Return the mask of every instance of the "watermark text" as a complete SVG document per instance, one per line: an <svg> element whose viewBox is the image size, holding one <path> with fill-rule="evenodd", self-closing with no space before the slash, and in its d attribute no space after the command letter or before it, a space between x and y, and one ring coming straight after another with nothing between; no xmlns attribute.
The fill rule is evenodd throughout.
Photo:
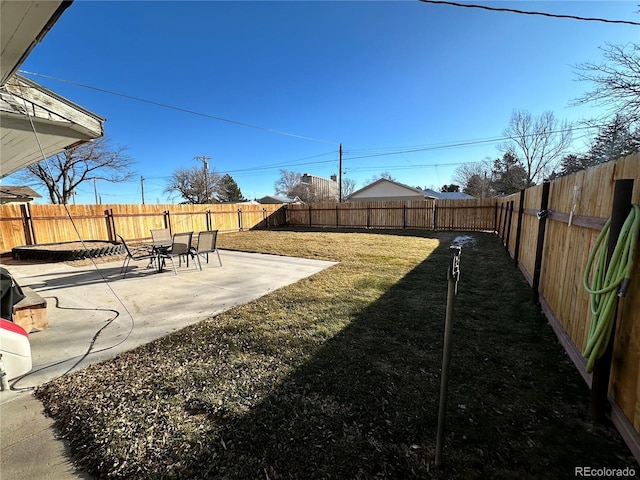
<svg viewBox="0 0 640 480"><path fill-rule="evenodd" d="M576 466L574 470L574 475L577 477L582 477L589 478L587 477L603 478L610 477L614 478L635 477L636 473L635 469L631 467L621 468L597 467L597 468L586 466Z"/></svg>

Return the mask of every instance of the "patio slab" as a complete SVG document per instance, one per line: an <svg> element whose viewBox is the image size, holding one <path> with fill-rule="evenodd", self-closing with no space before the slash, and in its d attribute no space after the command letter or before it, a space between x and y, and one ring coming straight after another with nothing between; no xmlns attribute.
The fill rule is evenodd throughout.
<svg viewBox="0 0 640 480"><path fill-rule="evenodd" d="M48 328L30 334L33 368L28 374L17 380L10 381L13 391L0 391L0 469L3 478L21 479L46 478L91 478L82 472L76 472L64 452L64 442L54 439L50 420L42 415L42 405L32 396L31 388L92 363L112 358L121 353L249 301L314 274L334 264L333 262L221 250L223 267L219 266L215 254L200 272L191 262L188 268L183 264L176 276L171 268L159 273L145 268L144 262L133 263L124 280L120 273L121 261L78 267L60 263L33 263L8 260L2 262L21 286L28 286L47 300Z"/></svg>

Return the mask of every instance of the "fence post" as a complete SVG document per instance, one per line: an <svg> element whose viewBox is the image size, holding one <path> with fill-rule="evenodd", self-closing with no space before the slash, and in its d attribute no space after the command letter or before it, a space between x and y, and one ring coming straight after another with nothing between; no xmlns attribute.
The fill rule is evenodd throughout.
<svg viewBox="0 0 640 480"><path fill-rule="evenodd" d="M312 227L312 208L310 204L308 207L309 225L309 227Z"/></svg>
<svg viewBox="0 0 640 480"><path fill-rule="evenodd" d="M113 214L113 209L108 209L104 211L106 223L106 227L109 241L112 242L116 241L115 234L116 234L115 229L115 224Z"/></svg>
<svg viewBox="0 0 640 480"><path fill-rule="evenodd" d="M437 219L438 207L436 202L434 199L433 214L433 230L436 231L437 229Z"/></svg>
<svg viewBox="0 0 640 480"><path fill-rule="evenodd" d="M336 228L340 227L339 226L339 204L336 204Z"/></svg>
<svg viewBox="0 0 640 480"><path fill-rule="evenodd" d="M25 240L25 245L35 245L35 237L33 229L33 224L30 212L29 204L21 204L20 207Z"/></svg>
<svg viewBox="0 0 640 480"><path fill-rule="evenodd" d="M406 229L407 227L407 208L406 204L403 204L403 229Z"/></svg>
<svg viewBox="0 0 640 480"><path fill-rule="evenodd" d="M591 395L589 411L592 418L598 422L604 421L608 406L607 398L616 328L616 320L618 313L618 303L616 298L616 307L613 318L612 332L607 347L603 356L595 361L592 373ZM606 263L608 267L624 223L631 209L632 196L634 179L629 179L616 180L612 208Z"/></svg>
<svg viewBox="0 0 640 480"><path fill-rule="evenodd" d="M171 225L170 212L169 210L165 210L163 213L164 228L165 228L169 229L171 233Z"/></svg>
<svg viewBox="0 0 640 480"><path fill-rule="evenodd" d="M501 235L503 246L505 243L507 232L507 221L509 206L509 202L507 202L503 204L504 208L504 215L502 219L502 237Z"/></svg>
<svg viewBox="0 0 640 480"><path fill-rule="evenodd" d="M508 253L509 250L510 235L512 223L512 219L514 207L514 202L513 200L508 203L509 216L508 221L508 225L506 229L506 241L505 248Z"/></svg>
<svg viewBox="0 0 640 480"><path fill-rule="evenodd" d="M371 228L370 227L370 206L367 202L367 229Z"/></svg>
<svg viewBox="0 0 640 480"><path fill-rule="evenodd" d="M540 280L542 259L544 248L544 243L546 227L547 215L544 214L540 216L536 251L535 264L532 283L532 299L533 303L539 303L539 284ZM546 211L548 207L550 184L549 182L543 182L543 188L540 209L541 212Z"/></svg>
<svg viewBox="0 0 640 480"><path fill-rule="evenodd" d="M498 232L498 202L496 201L494 209L494 230L497 234Z"/></svg>
<svg viewBox="0 0 640 480"><path fill-rule="evenodd" d="M265 207L264 206L262 210L263 212L263 221L265 225L265 228L267 228L269 227L269 223L267 213L267 211Z"/></svg>
<svg viewBox="0 0 640 480"><path fill-rule="evenodd" d="M496 230L498 235L500 236L502 242L504 243L504 232L502 231L503 217L504 204L502 202L500 205L500 212L497 230Z"/></svg>
<svg viewBox="0 0 640 480"><path fill-rule="evenodd" d="M518 213L518 218L516 236L516 240L514 254L514 264L516 268L518 268L519 254L520 244L521 240L522 222L524 211L525 190L524 189L520 191L520 203Z"/></svg>
<svg viewBox="0 0 640 480"><path fill-rule="evenodd" d="M239 231L243 231L243 226L242 209L240 208L237 209L238 221L238 229Z"/></svg>

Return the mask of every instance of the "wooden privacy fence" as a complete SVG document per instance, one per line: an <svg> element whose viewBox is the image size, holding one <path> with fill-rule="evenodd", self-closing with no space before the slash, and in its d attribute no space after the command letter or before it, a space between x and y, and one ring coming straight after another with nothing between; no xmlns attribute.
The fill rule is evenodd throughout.
<svg viewBox="0 0 640 480"><path fill-rule="evenodd" d="M496 199L473 199L462 202L453 200L425 200L347 203L322 203L306 205L285 205L287 225L313 227L391 229L463 230L468 231L488 230L494 232L496 219Z"/></svg>
<svg viewBox="0 0 640 480"><path fill-rule="evenodd" d="M583 286L583 276L589 255L601 230L612 214L615 180L633 179L632 203L640 205L640 153L614 162L610 162L500 199L498 205L497 233L519 269L532 287L534 294L560 341L587 383L591 386L595 374L586 373L586 362L581 353L586 345L591 314L588 295ZM631 285L620 304L614 339L614 346L608 394L612 402L611 418L640 462L640 343L640 260L637 254Z"/></svg>
<svg viewBox="0 0 640 480"><path fill-rule="evenodd" d="M0 253L7 253L17 246L42 244L84 240L104 240L115 241L118 234L131 241L150 240L150 230L157 228L170 228L172 233L190 231L198 232L205 230L216 229L223 232L275 226L284 224L284 216L281 205L213 204L201 205L81 205L61 205L22 205L6 204L0 206Z"/></svg>
<svg viewBox="0 0 640 480"><path fill-rule="evenodd" d="M640 153L540 185L509 196L489 199L435 201L379 202L340 204L291 205L286 207L287 224L314 227L361 228L407 228L441 230L484 230L495 231L532 288L534 298L540 305L563 346L590 387L594 375L586 372L586 362L582 354L586 345L590 318L589 296L583 286L583 275L589 254L599 233L611 215L615 181L621 179L634 179L632 203L640 204ZM640 314L640 260L637 256L632 282L620 307L614 339L614 349L608 394L612 402L612 419L636 457L640 462Z"/></svg>

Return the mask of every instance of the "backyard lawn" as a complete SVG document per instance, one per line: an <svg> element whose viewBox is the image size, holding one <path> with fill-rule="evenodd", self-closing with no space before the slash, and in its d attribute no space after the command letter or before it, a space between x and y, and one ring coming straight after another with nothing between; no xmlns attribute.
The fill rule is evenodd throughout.
<svg viewBox="0 0 640 480"><path fill-rule="evenodd" d="M220 248L306 257L340 262L318 274L103 363L96 364L40 387L36 394L69 444L77 464L96 476L107 478L260 479L553 479L574 478L574 467L640 468L613 427L593 424L588 417L589 390L556 340L539 309L530 303L531 291L495 235L471 232L473 241L463 246L454 330L444 465L437 469L434 464L441 360L447 288L448 246L459 234L410 231L352 232L281 230L223 234L219 239Z"/></svg>

